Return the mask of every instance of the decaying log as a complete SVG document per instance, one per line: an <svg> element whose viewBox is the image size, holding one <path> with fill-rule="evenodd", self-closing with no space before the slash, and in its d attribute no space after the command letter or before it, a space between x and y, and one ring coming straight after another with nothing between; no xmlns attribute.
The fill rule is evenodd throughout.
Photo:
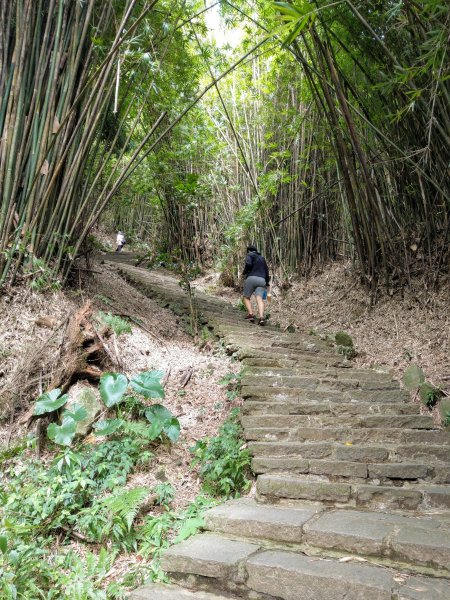
<svg viewBox="0 0 450 600"><path fill-rule="evenodd" d="M104 329L100 335L96 331L91 319L93 310L92 303L88 301L70 317L65 338L61 347L56 369L48 389L60 388L63 393L67 391L71 385L80 379L88 379L98 381L103 371L102 367L109 358L113 363L111 355L104 342L104 337L108 336L108 328Z"/></svg>
<svg viewBox="0 0 450 600"><path fill-rule="evenodd" d="M181 388L184 388L187 384L191 378L193 373L193 368L194 367L190 366L183 372L181 379L180 380L180 384Z"/></svg>

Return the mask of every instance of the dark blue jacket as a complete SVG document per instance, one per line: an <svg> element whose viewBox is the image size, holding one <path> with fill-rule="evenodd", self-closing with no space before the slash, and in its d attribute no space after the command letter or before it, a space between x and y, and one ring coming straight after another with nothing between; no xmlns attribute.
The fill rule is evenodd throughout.
<svg viewBox="0 0 450 600"><path fill-rule="evenodd" d="M254 251L252 251L247 254L243 273L245 278L252 276L256 276L264 278L266 282L266 285L269 285L270 279L268 268L265 258L259 253Z"/></svg>

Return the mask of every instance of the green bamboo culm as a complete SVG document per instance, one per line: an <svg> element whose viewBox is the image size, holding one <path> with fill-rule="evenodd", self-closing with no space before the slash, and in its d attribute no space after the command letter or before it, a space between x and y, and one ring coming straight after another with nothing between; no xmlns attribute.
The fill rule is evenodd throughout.
<svg viewBox="0 0 450 600"><path fill-rule="evenodd" d="M144 3L134 0L117 3L86 0L82 2L66 0L0 0L0 248L0 286L7 281L13 281L19 270L24 269L30 277L44 270L55 275L68 269L82 240L80 236L87 235L84 225L95 206L91 187L85 185L85 172L96 139L113 94L120 48L154 6L155 2ZM107 157L99 158L100 170L107 164Z"/></svg>

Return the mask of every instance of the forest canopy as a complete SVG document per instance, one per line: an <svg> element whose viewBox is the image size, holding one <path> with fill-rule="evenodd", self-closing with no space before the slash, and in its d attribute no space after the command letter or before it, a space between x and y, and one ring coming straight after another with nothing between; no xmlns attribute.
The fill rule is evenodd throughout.
<svg viewBox="0 0 450 600"><path fill-rule="evenodd" d="M86 252L94 226L125 229L132 238L148 243L156 254L177 257L201 267L214 264L233 282L246 240L256 242L283 276L302 273L336 259L350 259L372 294L380 283L388 289L412 284L416 275L425 275L429 287L438 285L440 274L448 268L450 119L448 49L450 13L444 0L407 1L367 0L273 2L264 0L243 0L202 3L194 0L135 0L85 1L2 0L0 36L0 285L22 277L65 282L77 257Z"/></svg>

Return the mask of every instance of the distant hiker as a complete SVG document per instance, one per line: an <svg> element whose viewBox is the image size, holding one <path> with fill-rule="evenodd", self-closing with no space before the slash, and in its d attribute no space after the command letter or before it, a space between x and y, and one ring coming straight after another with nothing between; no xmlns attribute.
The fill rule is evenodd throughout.
<svg viewBox="0 0 450 600"><path fill-rule="evenodd" d="M250 298L254 293L256 298L259 318L258 324L262 326L266 324L264 317L264 301L267 297L270 280L268 268L265 258L259 253L254 245L247 246L247 253L243 275L245 279L243 293L243 300L249 314L244 318L254 323L255 315L253 312Z"/></svg>
<svg viewBox="0 0 450 600"><path fill-rule="evenodd" d="M120 252L125 244L126 242L123 232L119 231L117 235L116 241L117 245L116 252Z"/></svg>

